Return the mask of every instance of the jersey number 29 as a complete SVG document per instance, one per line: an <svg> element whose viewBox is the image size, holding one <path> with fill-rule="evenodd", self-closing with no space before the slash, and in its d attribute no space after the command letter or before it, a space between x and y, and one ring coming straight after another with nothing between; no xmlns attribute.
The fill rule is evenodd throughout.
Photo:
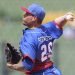
<svg viewBox="0 0 75 75"><path fill-rule="evenodd" d="M52 50L52 42L47 43L49 44L43 44L41 47L42 52L41 55L41 61L44 62L46 60L51 57L52 52L51 48Z"/></svg>

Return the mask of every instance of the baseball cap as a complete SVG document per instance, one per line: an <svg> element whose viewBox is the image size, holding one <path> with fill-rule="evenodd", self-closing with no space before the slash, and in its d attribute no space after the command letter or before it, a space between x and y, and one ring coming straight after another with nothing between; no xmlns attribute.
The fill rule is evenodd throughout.
<svg viewBox="0 0 75 75"><path fill-rule="evenodd" d="M45 16L45 12L44 8L37 4L33 4L28 7L29 8L21 7L21 8L24 12L29 13L37 17L38 19L43 20Z"/></svg>

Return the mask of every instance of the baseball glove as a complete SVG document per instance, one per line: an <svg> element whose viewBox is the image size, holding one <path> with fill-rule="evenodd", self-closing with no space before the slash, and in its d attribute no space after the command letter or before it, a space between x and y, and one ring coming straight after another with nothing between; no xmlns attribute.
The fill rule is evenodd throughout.
<svg viewBox="0 0 75 75"><path fill-rule="evenodd" d="M13 64L15 64L19 62L21 58L22 57L20 52L16 51L18 50L14 48L10 43L6 43L5 52L5 54L7 62L9 62Z"/></svg>

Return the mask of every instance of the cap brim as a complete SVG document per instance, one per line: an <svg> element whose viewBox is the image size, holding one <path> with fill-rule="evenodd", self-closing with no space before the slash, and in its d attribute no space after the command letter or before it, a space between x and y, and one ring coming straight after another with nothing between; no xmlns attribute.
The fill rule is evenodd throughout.
<svg viewBox="0 0 75 75"><path fill-rule="evenodd" d="M28 8L23 7L21 7L21 10L27 13L33 14L27 9Z"/></svg>

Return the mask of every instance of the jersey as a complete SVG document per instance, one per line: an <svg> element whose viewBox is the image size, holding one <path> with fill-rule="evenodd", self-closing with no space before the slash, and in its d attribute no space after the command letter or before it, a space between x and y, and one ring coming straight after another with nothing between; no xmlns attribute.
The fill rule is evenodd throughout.
<svg viewBox="0 0 75 75"><path fill-rule="evenodd" d="M24 61L23 59L23 64L28 71L28 72L32 73L30 72L35 72L40 70L45 69L48 67L52 66L53 64L53 63L50 59L52 55L52 51L53 45L54 40L57 39L62 35L63 31L64 30L60 29L54 21L50 22L49 22L45 24L43 24L39 27L32 29L27 29L23 31L23 36L20 42L20 49L23 55Z"/></svg>

